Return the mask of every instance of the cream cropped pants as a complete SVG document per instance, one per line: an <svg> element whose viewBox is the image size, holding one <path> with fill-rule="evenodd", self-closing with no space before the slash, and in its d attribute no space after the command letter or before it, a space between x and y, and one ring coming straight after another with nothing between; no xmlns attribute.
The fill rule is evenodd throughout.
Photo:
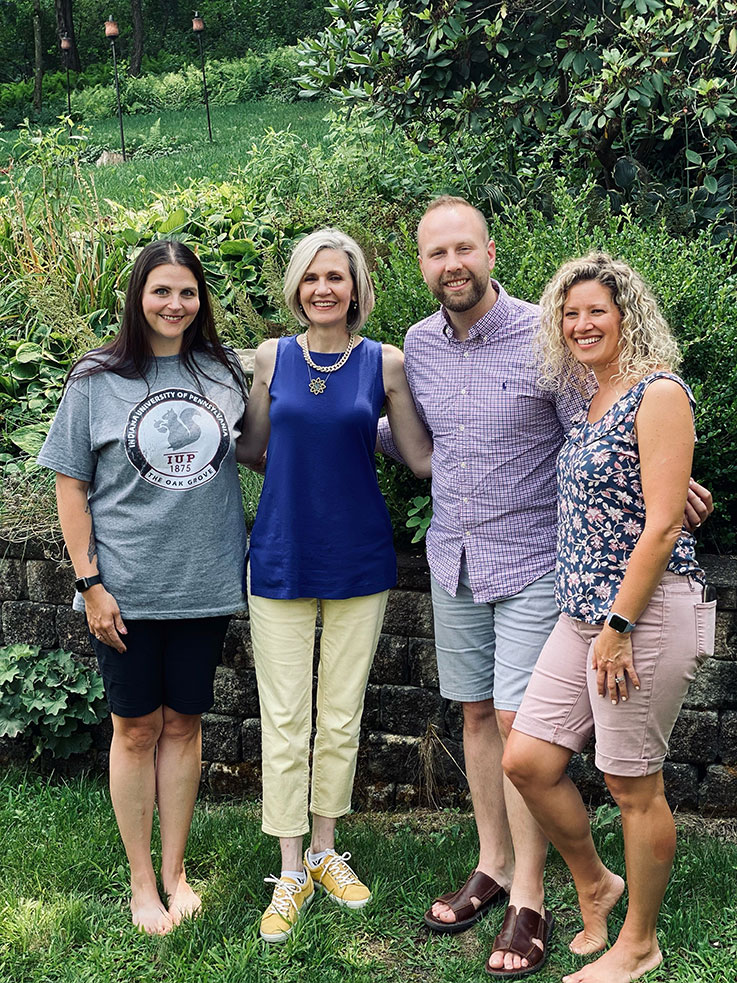
<svg viewBox="0 0 737 983"><path fill-rule="evenodd" d="M349 812L367 680L379 638L389 591L361 597L321 600L322 626L318 672L316 733L314 742L311 793L309 801L309 745L312 726L312 692L314 644L318 598L279 600L249 594L250 623L261 711L263 795L262 829L265 833L282 837L300 836L309 831L308 806L312 813L334 819Z"/></svg>

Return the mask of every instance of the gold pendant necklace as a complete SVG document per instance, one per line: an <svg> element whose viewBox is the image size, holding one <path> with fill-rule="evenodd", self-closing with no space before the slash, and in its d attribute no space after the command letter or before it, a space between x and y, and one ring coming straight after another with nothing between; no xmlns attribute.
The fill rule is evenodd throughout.
<svg viewBox="0 0 737 983"><path fill-rule="evenodd" d="M330 366L318 366L309 355L308 328L302 340L298 339L307 367L309 379L309 389L312 394L319 395L325 392L327 380L319 377L313 378L310 369L327 374L337 371L345 365L355 344L355 335L350 334L347 347L337 362Z"/></svg>

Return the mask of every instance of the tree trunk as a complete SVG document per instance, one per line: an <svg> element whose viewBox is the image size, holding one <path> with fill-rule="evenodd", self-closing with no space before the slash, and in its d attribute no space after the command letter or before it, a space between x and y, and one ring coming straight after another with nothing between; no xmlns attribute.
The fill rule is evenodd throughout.
<svg viewBox="0 0 737 983"><path fill-rule="evenodd" d="M74 71L81 71L81 65L79 57L73 20L73 0L54 0L59 39L65 32L71 40L72 46L70 50L65 53L68 60L68 67Z"/></svg>
<svg viewBox="0 0 737 983"><path fill-rule="evenodd" d="M129 72L130 75L136 77L140 75L143 52L143 21L141 5L141 0L130 0L133 31L133 43L131 53Z"/></svg>
<svg viewBox="0 0 737 983"><path fill-rule="evenodd" d="M34 60L34 83L33 104L35 111L40 111L42 104L43 59L43 48L41 30L41 9L40 0L33 0L33 6Z"/></svg>

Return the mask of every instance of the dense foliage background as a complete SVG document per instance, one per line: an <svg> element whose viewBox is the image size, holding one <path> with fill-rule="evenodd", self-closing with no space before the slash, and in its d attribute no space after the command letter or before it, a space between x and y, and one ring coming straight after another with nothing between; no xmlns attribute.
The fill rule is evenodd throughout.
<svg viewBox="0 0 737 983"><path fill-rule="evenodd" d="M684 349L684 375L696 391L699 438L693 473L713 490L717 514L703 531L708 548L732 550L737 542L737 298L736 245L737 3L712 0L624 0L620 3L482 2L478 0L333 0L326 14L319 3L213 2L204 6L216 140L207 142L188 8L141 0L149 55L140 78L123 72L122 93L134 162L97 172L92 165L104 149L118 149L110 73L98 12L91 0L72 0L84 70L75 76L71 120L48 122L63 104L65 76L48 74L40 127L32 120L0 138L0 527L23 536L55 524L49 477L33 461L58 399L64 375L74 358L115 330L127 274L138 249L155 237L173 236L192 243L205 264L223 334L238 347L253 347L266 336L294 330L280 294L280 280L289 251L300 236L324 224L338 225L360 240L371 260L379 299L367 333L400 346L407 327L434 308L416 266L413 229L426 201L442 191L466 195L492 217L498 251L497 274L510 292L534 302L559 263L596 245L635 264L653 285ZM409 503L428 489L389 461L379 475L400 540ZM0 84L0 112L7 125L21 123L32 98L28 80ZM39 4L48 19L60 1L0 2L0 25ZM244 499L252 512L259 490L248 484Z"/></svg>
<svg viewBox="0 0 737 983"><path fill-rule="evenodd" d="M299 38L312 35L327 22L324 0L206 0L199 4L177 0L139 0L142 16L144 51L148 56L164 55L190 59L197 56L197 43L191 29L195 7L205 19L205 48L213 57L228 58L241 56L250 50L267 50L274 47L292 44ZM77 52L82 69L110 60L109 45L104 33L104 22L112 13L120 28L119 51L125 61L132 55L133 29L132 6L127 0L107 5L95 0L72 0L68 5L71 9ZM34 61L33 0L0 0L0 82L18 81L32 77ZM57 10L60 5L59 0L40 0L44 66L48 72L64 68L63 57L59 47Z"/></svg>

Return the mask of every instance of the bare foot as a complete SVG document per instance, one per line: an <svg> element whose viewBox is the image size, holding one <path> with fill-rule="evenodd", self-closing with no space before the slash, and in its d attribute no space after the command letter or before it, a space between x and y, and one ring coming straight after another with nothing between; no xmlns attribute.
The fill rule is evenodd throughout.
<svg viewBox="0 0 737 983"><path fill-rule="evenodd" d="M133 924L141 931L150 935L165 935L173 929L174 925L172 919L157 894L153 895L149 892L142 891L132 893L130 904Z"/></svg>
<svg viewBox="0 0 737 983"><path fill-rule="evenodd" d="M168 913L174 925L179 925L184 918L195 917L201 909L201 899L188 883L184 874L182 874L173 892L168 895L169 899Z"/></svg>
<svg viewBox="0 0 737 983"><path fill-rule="evenodd" d="M664 960L655 938L650 945L636 949L618 940L613 947L592 963L563 978L563 983L632 983L659 965Z"/></svg>
<svg viewBox="0 0 737 983"><path fill-rule="evenodd" d="M579 894L579 901L584 927L574 938L569 945L570 950L577 955L589 955L604 949L608 939L608 930L607 923L608 917L622 895L625 886L623 878L608 870L605 875L597 885L593 893L585 897Z"/></svg>

